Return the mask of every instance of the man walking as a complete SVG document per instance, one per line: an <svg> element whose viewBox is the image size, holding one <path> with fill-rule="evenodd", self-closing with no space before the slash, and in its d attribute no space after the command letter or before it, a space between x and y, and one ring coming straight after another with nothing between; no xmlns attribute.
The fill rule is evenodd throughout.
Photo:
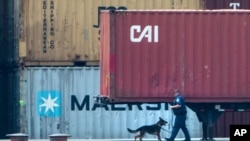
<svg viewBox="0 0 250 141"><path fill-rule="evenodd" d="M174 140L178 133L181 128L185 136L185 141L191 141L189 133L185 123L186 119L187 112L186 108L185 101L184 97L181 95L180 90L176 89L174 91L175 98L172 106L170 106L170 107L173 111L175 115L175 120L171 136L169 137L171 138L166 138L165 137L166 141L174 141Z"/></svg>

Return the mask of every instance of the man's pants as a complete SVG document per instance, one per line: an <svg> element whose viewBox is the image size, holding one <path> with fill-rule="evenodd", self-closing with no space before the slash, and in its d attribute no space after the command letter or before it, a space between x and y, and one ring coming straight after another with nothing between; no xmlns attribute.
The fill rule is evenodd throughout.
<svg viewBox="0 0 250 141"><path fill-rule="evenodd" d="M188 130L186 127L185 121L186 119L186 115L185 115L178 116L180 115L176 116L174 125L170 139L171 141L175 141L174 140L178 133L181 128L185 136L185 140L188 141L192 140L190 138L190 136Z"/></svg>

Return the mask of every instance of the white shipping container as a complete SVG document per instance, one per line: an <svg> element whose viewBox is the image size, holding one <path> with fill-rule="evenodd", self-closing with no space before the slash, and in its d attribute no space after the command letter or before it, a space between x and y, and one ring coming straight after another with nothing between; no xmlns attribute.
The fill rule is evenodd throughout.
<svg viewBox="0 0 250 141"><path fill-rule="evenodd" d="M21 96L20 104L21 106L21 132L28 134L30 139L44 139L49 138L49 135L56 133L66 133L71 135L71 138L94 139L134 138L134 134L128 133L127 128L135 129L140 126L154 124L161 117L170 123L162 128L171 131L174 120L174 117L172 111L168 109L168 103L142 104L129 105L127 104L101 105L103 106L97 105L94 101L94 97L100 94L100 72L99 67L26 67L21 74L20 88ZM202 137L202 128L201 124L198 120L195 113L189 109L188 112L187 126L192 137ZM170 137L170 133L163 130L161 132L162 137ZM156 137L151 135L146 135L146 138L152 138L156 139ZM182 132L179 132L178 137L184 137Z"/></svg>

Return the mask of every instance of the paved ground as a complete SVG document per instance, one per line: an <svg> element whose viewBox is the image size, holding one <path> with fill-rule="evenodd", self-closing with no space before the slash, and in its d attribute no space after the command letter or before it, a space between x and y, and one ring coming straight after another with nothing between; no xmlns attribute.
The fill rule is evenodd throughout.
<svg viewBox="0 0 250 141"><path fill-rule="evenodd" d="M90 140L86 139L81 140L74 139L70 139L67 141L135 141L132 139L88 139ZM215 141L229 141L229 138L215 138ZM143 139L143 141L157 141L157 139ZM175 141L182 141L185 139L183 138L176 138ZM200 141L200 138L192 138L192 141ZM162 141L165 141L165 139L162 139Z"/></svg>
<svg viewBox="0 0 250 141"><path fill-rule="evenodd" d="M76 139L70 139L67 141L135 141L132 139L78 139L80 140ZM229 138L215 138L215 141L229 141ZM157 139L143 139L143 141L157 141ZM176 138L175 141L182 141L185 139L183 138ZM200 141L200 138L192 138L192 141ZM162 139L162 141L165 141L165 139Z"/></svg>
<svg viewBox="0 0 250 141"><path fill-rule="evenodd" d="M68 141L135 141L132 139L70 139L69 137ZM50 139L28 139L28 141L50 141ZM214 137L215 141L229 141L229 138L215 138ZM143 141L157 141L157 139L143 139ZM192 141L200 141L200 138L192 138ZM174 140L176 141L182 141L185 139L181 138L177 138L177 139ZM11 141L7 139L8 140L0 140L1 141ZM164 139L161 141L165 141Z"/></svg>

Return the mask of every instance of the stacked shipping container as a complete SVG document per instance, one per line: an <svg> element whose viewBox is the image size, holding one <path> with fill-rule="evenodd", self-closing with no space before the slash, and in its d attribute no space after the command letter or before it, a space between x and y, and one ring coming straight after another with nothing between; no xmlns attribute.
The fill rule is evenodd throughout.
<svg viewBox="0 0 250 141"><path fill-rule="evenodd" d="M112 102L117 103L122 102L169 102L172 96L172 90L179 87L184 93L189 106L198 113L199 120L210 126L209 129L209 137L212 137L211 128L213 123L220 115L220 107L224 107L237 109L241 108L245 109L249 108L250 97L249 92L249 62L248 51L249 42L247 38L249 27L250 11L246 10L216 10L212 11L196 10L191 11L161 10L146 11L144 10L129 10L125 11L102 11L101 18L101 97L106 97Z"/></svg>
<svg viewBox="0 0 250 141"><path fill-rule="evenodd" d="M19 78L18 76L19 72L18 67L18 47L17 43L18 37L18 28L17 24L18 16L16 6L16 0L9 0L7 1L0 1L0 109L1 113L0 120L0 138L6 138L5 134L12 132L18 132L19 126L19 119L20 121L19 114L18 102L19 96Z"/></svg>
<svg viewBox="0 0 250 141"><path fill-rule="evenodd" d="M248 0L204 0L204 9L212 9L210 10L217 9L250 9L250 1Z"/></svg>
<svg viewBox="0 0 250 141"><path fill-rule="evenodd" d="M19 40L21 64L28 66L70 66L87 63L87 65L95 62L99 63L99 36L100 10L109 9L119 9L123 10L130 9L200 9L202 8L201 0L134 0L130 1L126 0L73 0L75 1L67 0L62 1L60 0L42 0L38 1L30 0L24 0L20 2L20 38Z"/></svg>
<svg viewBox="0 0 250 141"><path fill-rule="evenodd" d="M131 107L125 104L123 105L99 106L93 103L93 97L99 95L99 68L85 67L74 67L78 65L98 65L99 59L99 40L100 10L110 9L118 9L122 10L133 9L201 9L201 0L135 0L131 1L119 0L73 0L75 1L67 0L63 1L59 0L45 0L39 1L25 0L20 2L20 29L19 48L20 66L25 66L20 74L21 79L20 84L21 94L21 127L20 131L29 134L30 138L47 138L50 133L61 132L72 134L72 138L123 138L132 137L132 135L127 133L126 127L130 126L131 128L145 124L154 123L160 115L167 120L171 119L172 114L166 110L167 105L163 103L152 105L135 105ZM197 122L195 114L190 111L189 127L193 131L192 136L200 136L200 128L193 128L193 122ZM41 104L50 97L56 102L59 102L53 113L50 109L46 112L46 105ZM111 128L115 126L120 126L119 130ZM45 66L58 66L56 67L43 67ZM56 100L56 96L61 96ZM59 106L61 110L56 110ZM163 136L168 135L163 132ZM183 137L180 133L179 137Z"/></svg>
<svg viewBox="0 0 250 141"><path fill-rule="evenodd" d="M20 5L20 28L19 41L20 52L19 57L22 59L20 63L26 66L42 66L46 65L55 66L55 65L60 66L77 65L83 63L91 64L94 62L98 64L99 60L99 38L100 10L107 9L119 9L123 10L130 9L233 9L231 8L247 9L250 7L250 3L245 0L169 0L138 0L132 1L116 0L109 0L105 1L99 0L92 1L86 0L75 0L74 2L67 0L62 2L59 0L44 0L37 2L30 0L19 1Z"/></svg>
<svg viewBox="0 0 250 141"><path fill-rule="evenodd" d="M93 98L100 93L100 72L99 67L27 67L22 74L22 85L21 94L23 94L22 115L24 121L21 126L24 133L28 133L30 137L35 139L46 138L53 133L67 133L72 135L72 138L96 139L121 138L133 138L134 134L127 133L127 127L132 128L136 128L142 125L149 124L154 124L160 116L169 122L169 124L163 127L170 131L173 123L173 113L168 108L168 103L162 103L142 104L98 105ZM191 137L201 137L201 126L197 119L196 114L189 109L188 116L187 125L191 132ZM43 103L52 98L54 106L46 111L46 105ZM162 131L161 133L162 137L170 136L168 132ZM146 136L146 138L156 138L153 136ZM182 132L177 137L183 137Z"/></svg>
<svg viewBox="0 0 250 141"><path fill-rule="evenodd" d="M230 135L230 125L246 125L250 125L250 113L249 111L239 112L232 111L228 111L224 113L223 113L221 117L218 120L215 125L214 130L214 135L217 137L229 137Z"/></svg>
<svg viewBox="0 0 250 141"><path fill-rule="evenodd" d="M168 10L148 11L128 10L126 11L113 11L115 12L103 11L101 14L101 78L101 95L108 97L111 101L118 102L157 102L161 101L166 102L171 99L173 89L178 88L182 90L185 94L186 100L194 103L203 102L207 103L212 102L249 102L250 98L249 71L250 73L249 55L250 51L248 49L250 42L247 37L250 30L250 11L240 10L224 10L210 11L198 10L192 11L188 10L184 11Z"/></svg>

